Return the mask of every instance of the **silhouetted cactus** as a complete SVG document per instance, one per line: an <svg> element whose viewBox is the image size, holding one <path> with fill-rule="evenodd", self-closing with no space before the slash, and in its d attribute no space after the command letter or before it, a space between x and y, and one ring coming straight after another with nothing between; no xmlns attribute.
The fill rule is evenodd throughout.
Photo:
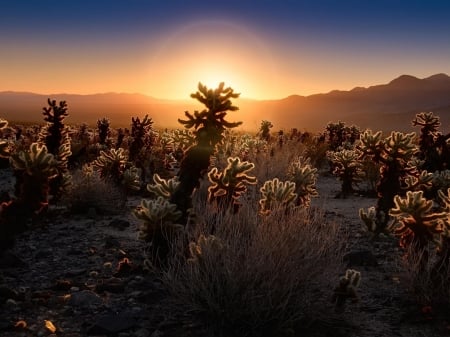
<svg viewBox="0 0 450 337"><path fill-rule="evenodd" d="M108 136L109 136L110 132L110 122L108 118L104 117L102 118L97 120L97 125L99 138L98 143L102 145L106 145Z"/></svg>
<svg viewBox="0 0 450 337"><path fill-rule="evenodd" d="M413 126L421 126L421 131L419 139L419 158L423 160L424 162L422 166L423 169L430 171L440 170L441 167L439 150L436 146L435 142L439 134L439 128L441 124L439 118L431 112L422 112L417 114L412 122Z"/></svg>
<svg viewBox="0 0 450 337"><path fill-rule="evenodd" d="M239 158L229 157L227 160L228 164L226 168L221 172L215 167L208 172L208 177L211 184L208 189L208 201L216 203L219 209L226 210L231 208L233 212L237 212L240 204L239 199L242 194L246 192L247 188L247 184L256 184L257 180L256 177L248 175L248 172L254 168L255 164L246 161L242 162Z"/></svg>
<svg viewBox="0 0 450 337"><path fill-rule="evenodd" d="M270 121L266 120L262 120L261 123L258 133L259 138L268 142L270 139L270 130L273 126L273 125Z"/></svg>
<svg viewBox="0 0 450 337"><path fill-rule="evenodd" d="M152 118L150 118L146 114L142 121L138 117L132 118L131 133L132 140L129 146L129 160L135 163L137 167L140 167L138 161L142 161L139 157L142 151L148 149L152 145L153 139L152 130L153 122Z"/></svg>
<svg viewBox="0 0 450 337"><path fill-rule="evenodd" d="M328 143L330 151L336 151L346 143L350 144L354 144L358 139L360 135L360 130L355 126L346 126L344 122L340 121L336 123L330 123L326 126L325 137Z"/></svg>
<svg viewBox="0 0 450 337"><path fill-rule="evenodd" d="M199 186L199 181L207 172L210 162L210 158L215 152L216 145L222 141L225 130L239 126L243 122L231 123L225 120L226 116L229 111L235 111L239 108L232 105L231 98L239 98L239 94L235 93L231 87L225 88L222 82L217 89L213 90L199 83L197 92L190 96L196 99L204 105L207 109L200 112L196 110L193 115L186 111L185 113L187 120L178 120L186 129L194 129L196 144L187 149L181 162L178 175L180 183L170 199L182 213L181 223L185 224L188 217L188 210L192 208L192 194L195 188Z"/></svg>
<svg viewBox="0 0 450 337"><path fill-rule="evenodd" d="M277 178L266 181L260 189L261 195L262 196L259 202L260 206L260 212L263 214L269 214L273 209L280 208L284 208L287 210L291 209L296 206L296 201L298 196L295 192L296 186L294 182L290 181L281 181Z"/></svg>
<svg viewBox="0 0 450 337"><path fill-rule="evenodd" d="M58 164L57 167L58 171L56 176L51 180L50 187L50 193L53 197L53 202L58 201L63 193L67 190L70 185L71 177L68 168L68 160L71 154L71 142L68 128L64 124L64 120L68 115L68 109L66 101L60 101L58 105L55 100L48 99L48 103L49 107L44 107L43 110L44 120L48 123L41 130L39 135L38 142L45 144L49 153L53 154Z"/></svg>

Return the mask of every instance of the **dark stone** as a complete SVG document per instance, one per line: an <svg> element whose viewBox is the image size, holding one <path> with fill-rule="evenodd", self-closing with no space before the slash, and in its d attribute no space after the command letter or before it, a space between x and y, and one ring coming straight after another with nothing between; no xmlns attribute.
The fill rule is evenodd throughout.
<svg viewBox="0 0 450 337"><path fill-rule="evenodd" d="M78 307L88 307L102 305L103 301L98 295L93 292L85 290L86 291L77 292L72 294L70 299L68 303L70 305Z"/></svg>
<svg viewBox="0 0 450 337"><path fill-rule="evenodd" d="M120 219L115 219L110 222L109 226L117 229L122 231L129 227L130 227L130 222L126 220Z"/></svg>
<svg viewBox="0 0 450 337"><path fill-rule="evenodd" d="M135 328L137 325L137 320L128 313L112 313L98 317L96 321L87 331L87 335L115 334Z"/></svg>
<svg viewBox="0 0 450 337"><path fill-rule="evenodd" d="M378 262L376 258L371 251L367 250L360 250L358 251L353 251L348 253L344 255L343 260L347 263L347 267L360 266L378 266Z"/></svg>
<svg viewBox="0 0 450 337"><path fill-rule="evenodd" d="M105 291L113 293L123 293L125 290L125 283L124 281L120 279L115 277L110 277L112 278L102 280L101 283L96 284L95 290L96 292L101 293Z"/></svg>

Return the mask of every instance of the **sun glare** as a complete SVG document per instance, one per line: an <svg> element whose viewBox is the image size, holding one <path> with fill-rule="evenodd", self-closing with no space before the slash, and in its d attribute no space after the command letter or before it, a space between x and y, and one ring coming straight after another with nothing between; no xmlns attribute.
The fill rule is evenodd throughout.
<svg viewBox="0 0 450 337"><path fill-rule="evenodd" d="M224 82L226 87L232 87L236 93L241 93L242 97L259 98L265 95L268 87L273 83L273 70L271 64L270 54L258 37L241 26L226 22L218 21L202 21L179 29L162 43L160 49L154 56L152 63L152 78L162 78L166 80L158 82L158 96L166 98L176 98L187 99L191 93L196 91L199 82L212 89L217 88L220 83Z"/></svg>

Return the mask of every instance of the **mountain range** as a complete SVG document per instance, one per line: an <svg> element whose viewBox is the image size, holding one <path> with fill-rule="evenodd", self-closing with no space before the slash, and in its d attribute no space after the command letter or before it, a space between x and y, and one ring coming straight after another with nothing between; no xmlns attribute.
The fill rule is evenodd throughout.
<svg viewBox="0 0 450 337"><path fill-rule="evenodd" d="M342 121L349 125L356 125L363 129L367 128L386 131L396 130L405 132L413 130L411 122L417 112L432 111L441 118L442 128L450 127L450 77L445 74L438 74L422 79L408 75L402 75L388 83L367 87L357 87L348 91L335 90L327 93L304 96L294 95L278 100L254 100L239 98L233 102L239 107L239 111L231 112L227 118L230 121L244 121L243 130L257 130L262 120L270 120L276 130L296 128L301 131L322 131L329 122ZM100 117L109 117L113 126L130 126L131 117L142 117L148 114L155 123L155 127L181 127L177 120L184 117L184 111L202 110L203 106L194 100L163 100L140 94L110 93L86 95L64 94L45 95L23 92L6 91L0 93L0 117L13 122L43 123L42 108L47 105L47 98L67 101L69 109L68 123L78 124L85 122L93 126Z"/></svg>

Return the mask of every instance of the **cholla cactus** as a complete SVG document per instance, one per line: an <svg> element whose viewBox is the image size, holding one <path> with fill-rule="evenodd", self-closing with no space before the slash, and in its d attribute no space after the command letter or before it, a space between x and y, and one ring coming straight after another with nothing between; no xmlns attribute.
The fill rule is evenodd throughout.
<svg viewBox="0 0 450 337"><path fill-rule="evenodd" d="M57 163L53 155L48 152L46 146L38 143L32 143L29 151L21 151L10 156L10 162L17 178L15 195L17 196L17 203L23 207L23 212L28 215L37 214L46 208L48 204L49 184L51 179L58 175L57 167Z"/></svg>
<svg viewBox="0 0 450 337"><path fill-rule="evenodd" d="M150 184L147 185L147 190L152 193L153 193L158 197L162 197L168 200L169 200L172 194L176 189L179 183L178 178L176 177L169 179L165 179L161 178L158 174L154 174L153 177L154 183L156 183L152 185Z"/></svg>
<svg viewBox="0 0 450 337"><path fill-rule="evenodd" d="M150 244L149 248L150 258L158 261L163 260L166 258L170 251L171 244L177 235L182 232L184 227L176 222L181 218L181 212L177 210L176 205L172 204L166 199L161 196L154 200L149 200L143 199L139 207L132 212L142 222L139 228L139 238Z"/></svg>
<svg viewBox="0 0 450 337"><path fill-rule="evenodd" d="M208 172L208 178L212 185L208 187L208 199L211 203L213 201L217 203L219 207L225 207L223 208L234 207L234 211L236 211L239 204L238 201L241 195L247 191L247 184L256 184L257 180L256 177L248 175L248 172L254 168L254 164L246 161L242 162L238 157L229 157L227 160L228 164L224 171L219 173L219 171L216 167L212 168L210 172Z"/></svg>
<svg viewBox="0 0 450 337"><path fill-rule="evenodd" d="M127 158L122 147L118 149L111 149L107 151L100 151L100 155L93 163L94 168L99 171L102 178L108 178L120 183L121 180L126 167Z"/></svg>
<svg viewBox="0 0 450 337"><path fill-rule="evenodd" d="M359 216L366 226L367 230L373 233L374 232L376 231L377 216L376 209L375 207L370 207L367 209L367 213L363 208L359 209Z"/></svg>
<svg viewBox="0 0 450 337"><path fill-rule="evenodd" d="M378 197L376 211L376 233L385 232L389 219L389 211L394 205L394 197L402 193L402 186L407 176L416 172L415 168L408 166L416 151L415 138L415 133L406 134L398 132L392 132L390 136L383 140L380 132L373 134L371 130L367 130L361 135L360 139L361 143L358 147L362 153L362 157L373 160L380 165L380 180L376 188Z"/></svg>
<svg viewBox="0 0 450 337"><path fill-rule="evenodd" d="M21 151L18 153L14 154L10 157L10 161L12 166L15 170L23 171L27 174L31 176L44 176L47 178L51 178L55 176L57 163L53 155L49 153L46 146L39 143L32 143L29 151Z"/></svg>
<svg viewBox="0 0 450 337"><path fill-rule="evenodd" d="M141 159L139 157L142 151L152 145L154 136L152 128L153 124L153 120L146 115L141 122L140 117L132 118L131 133L132 140L129 147L129 155L130 161L135 162L136 166L140 168L140 163Z"/></svg>
<svg viewBox="0 0 450 337"><path fill-rule="evenodd" d="M181 150L183 151L187 149L191 146L195 144L195 137L193 133L189 130L183 129L177 129L172 132L172 141L174 145L174 150Z"/></svg>
<svg viewBox="0 0 450 337"><path fill-rule="evenodd" d="M108 118L104 117L102 118L97 120L97 124L99 139L99 144L104 145L107 143L107 139L110 134L110 122Z"/></svg>
<svg viewBox="0 0 450 337"><path fill-rule="evenodd" d="M397 195L394 199L395 207L391 209L389 213L394 218L394 223L390 228L395 235L400 237L401 246L406 248L412 244L416 246L419 250L423 250L430 241L435 241L437 236L443 231L443 226L448 214L444 212L433 212L433 201L427 199L423 197L423 191L407 191L405 199Z"/></svg>
<svg viewBox="0 0 450 337"><path fill-rule="evenodd" d="M332 302L335 303L335 310L339 311L343 310L347 300L351 299L350 300L354 302L357 302L359 298L357 292L361 279L361 274L357 271L352 269L348 269L345 274L345 275L341 277L339 281L339 285L334 289L334 293L332 298Z"/></svg>
<svg viewBox="0 0 450 337"><path fill-rule="evenodd" d="M300 158L299 158L290 164L288 172L288 177L294 182L295 186L295 191L297 195L296 202L296 206L305 206L309 208L311 197L319 196L315 186L317 177L317 169L311 166L307 160L304 164Z"/></svg>
<svg viewBox="0 0 450 337"><path fill-rule="evenodd" d="M421 132L419 140L419 156L424 162L421 167L427 170L433 171L441 168L439 163L441 160L439 150L436 144L437 137L439 136L439 128L441 124L439 118L431 112L422 112L417 114L412 122L413 126L421 126Z"/></svg>
<svg viewBox="0 0 450 337"><path fill-rule="evenodd" d="M231 123L225 120L228 111L235 111L239 108L233 105L231 99L240 97L231 87L225 88L223 81L216 90L212 90L199 83L197 92L190 96L196 99L200 102L205 105L206 109L200 112L196 110L193 115L186 111L185 113L187 120L178 120L187 129L195 129L194 133L195 137L196 143L187 149L180 164L180 168L178 175L180 183L172 195L170 201L175 204L182 213L183 223L187 223L188 212L192 207L192 194L199 185L201 179L206 173L210 164L210 159L216 150L216 145L220 143L224 136L224 132L228 129L234 128L242 124L242 122Z"/></svg>
<svg viewBox="0 0 450 337"><path fill-rule="evenodd" d="M364 176L364 163L360 160L361 154L358 150L352 150L343 149L343 150L334 152L330 151L326 154L331 161L334 167L333 174L337 176L341 181L341 194L344 198L348 195L354 192L354 186L361 182Z"/></svg>
<svg viewBox="0 0 450 337"><path fill-rule="evenodd" d="M278 207L283 207L289 209L295 207L297 196L295 192L296 187L294 182L288 181L282 182L277 177L272 180L266 181L260 189L262 196L259 202L261 209L261 214L268 214L274 209Z"/></svg>
<svg viewBox="0 0 450 337"><path fill-rule="evenodd" d="M424 170L417 174L413 175L409 175L405 178L404 182L408 191L427 190L428 190L432 187L433 183L433 174Z"/></svg>
<svg viewBox="0 0 450 337"><path fill-rule="evenodd" d="M4 140L0 140L0 157L4 158L8 158L9 156L10 155L8 142ZM8 126L8 122L5 120L0 118L0 130L7 127Z"/></svg>
<svg viewBox="0 0 450 337"><path fill-rule="evenodd" d="M123 172L121 183L124 187L126 191L139 191L141 188L141 178L140 180L141 173L141 169L132 166L128 168Z"/></svg>
<svg viewBox="0 0 450 337"><path fill-rule="evenodd" d="M189 250L190 256L187 261L188 263L195 264L201 267L205 262L204 257L213 254L220 254L224 248L223 244L219 238L213 235L206 236L201 234L196 242L189 242Z"/></svg>

